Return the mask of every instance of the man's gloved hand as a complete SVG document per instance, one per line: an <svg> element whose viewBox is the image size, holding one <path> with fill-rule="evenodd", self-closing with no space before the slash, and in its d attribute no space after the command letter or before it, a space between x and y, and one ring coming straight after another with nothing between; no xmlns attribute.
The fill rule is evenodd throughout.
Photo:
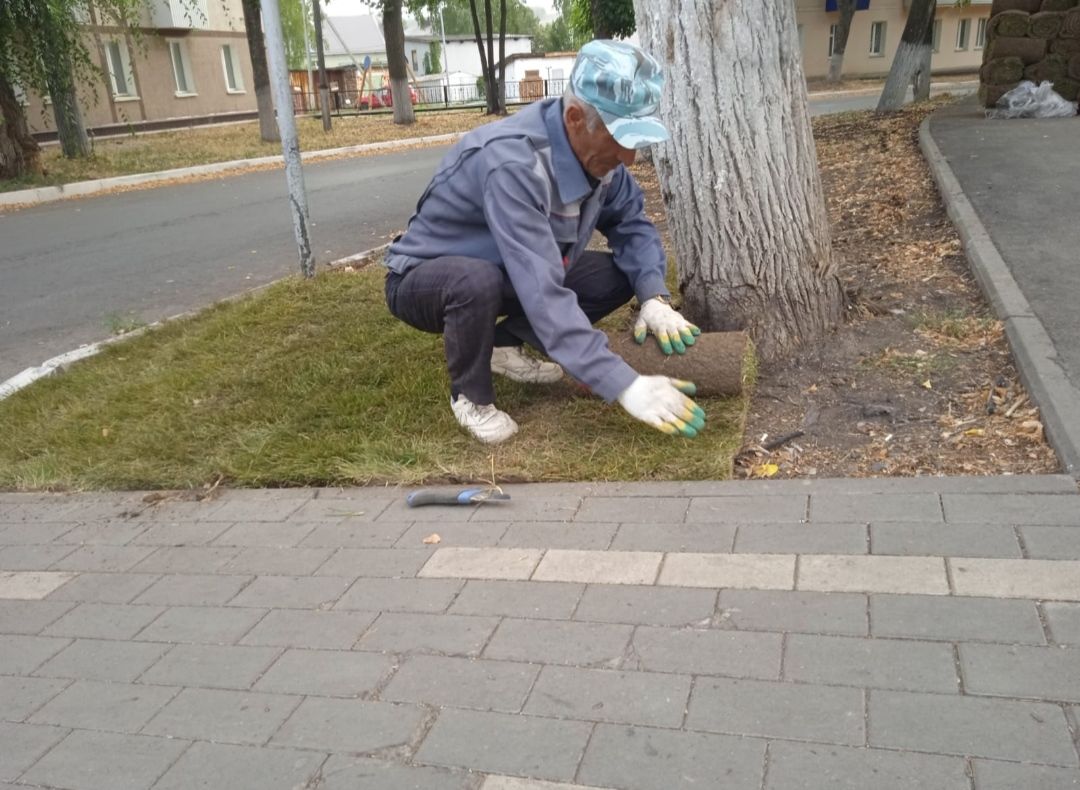
<svg viewBox="0 0 1080 790"><path fill-rule="evenodd" d="M680 354L685 353L686 347L694 344L696 336L700 335L700 329L686 320L682 315L665 302L655 297L648 300L642 305L634 329L634 337L637 343L643 344L649 332L655 335L664 354L669 355L674 351Z"/></svg>
<svg viewBox="0 0 1080 790"><path fill-rule="evenodd" d="M693 383L664 376L640 376L617 397L621 406L634 417L670 435L680 434L693 438L705 426L705 412L687 396L697 393Z"/></svg>

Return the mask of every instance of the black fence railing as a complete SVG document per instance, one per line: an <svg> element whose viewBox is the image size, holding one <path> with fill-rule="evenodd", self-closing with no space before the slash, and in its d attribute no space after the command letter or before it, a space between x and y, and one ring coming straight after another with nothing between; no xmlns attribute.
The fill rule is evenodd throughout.
<svg viewBox="0 0 1080 790"><path fill-rule="evenodd" d="M456 83L446 85L437 83L409 87L414 106L420 109L429 109L481 106L486 102L482 84ZM331 112L336 115L386 112L393 108L389 87L361 92L353 90L331 90L329 96ZM566 88L567 79L525 79L520 81L506 82L506 104L523 104L549 97L561 96ZM321 112L318 92L293 91L294 113L301 114Z"/></svg>

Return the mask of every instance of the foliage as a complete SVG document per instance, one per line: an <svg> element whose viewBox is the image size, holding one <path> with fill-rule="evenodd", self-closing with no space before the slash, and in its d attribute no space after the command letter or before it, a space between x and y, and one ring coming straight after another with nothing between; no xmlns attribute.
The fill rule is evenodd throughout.
<svg viewBox="0 0 1080 790"><path fill-rule="evenodd" d="M633 0L556 0L557 7L563 14L572 33L577 41L584 42L594 38L626 38L633 34L636 28Z"/></svg>
<svg viewBox="0 0 1080 790"><path fill-rule="evenodd" d="M442 71L441 51L441 44L435 40L429 43L429 51L425 54L424 59L425 69L426 73L438 73Z"/></svg>
<svg viewBox="0 0 1080 790"><path fill-rule="evenodd" d="M542 26L536 14L521 0L507 0L506 29L507 34L528 35L537 37L540 33ZM474 30L468 0L448 0L443 6L442 21L445 25L445 35L474 35ZM437 33L440 32L439 0L407 0L406 7L421 25ZM498 3L493 3L493 28L497 33L501 19ZM485 33L483 14L481 16L481 31Z"/></svg>
<svg viewBox="0 0 1080 790"><path fill-rule="evenodd" d="M280 17L288 64L290 69L297 70L305 69L307 65L307 55L305 49L305 26L307 29L307 41L311 42L312 49L314 49L314 26L308 4L311 0L279 0Z"/></svg>
<svg viewBox="0 0 1080 790"><path fill-rule="evenodd" d="M589 39L579 37L574 33L568 20L567 14L564 10L557 18L547 25L542 26L538 36L534 41L534 49L538 52L558 52L575 51Z"/></svg>

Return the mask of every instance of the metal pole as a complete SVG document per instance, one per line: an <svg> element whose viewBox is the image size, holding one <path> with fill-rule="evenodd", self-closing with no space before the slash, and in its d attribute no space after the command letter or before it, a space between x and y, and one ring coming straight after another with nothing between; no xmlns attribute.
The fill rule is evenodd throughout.
<svg viewBox="0 0 1080 790"><path fill-rule="evenodd" d="M304 96L305 109L307 109L308 100L307 93L313 93L314 83L310 39L308 28L308 6L306 0L301 0L305 55L307 77L306 90Z"/></svg>
<svg viewBox="0 0 1080 790"><path fill-rule="evenodd" d="M271 83L277 108L277 117L284 159L290 206L293 219L295 239L298 247L301 272L306 277L312 277L316 268L308 226L309 215L298 139L294 115L292 94L288 73L278 0L262 0L262 11Z"/></svg>
<svg viewBox="0 0 1080 790"><path fill-rule="evenodd" d="M322 118L324 131L331 131L329 100L329 91L326 76L322 31L322 20L320 6L320 0L312 0L315 31L316 49L319 74L319 89Z"/></svg>
<svg viewBox="0 0 1080 790"><path fill-rule="evenodd" d="M442 41L443 57L442 61L444 76L444 84L448 92L449 83L448 74L448 54L443 13L443 5L440 1L439 8L439 12L441 35Z"/></svg>

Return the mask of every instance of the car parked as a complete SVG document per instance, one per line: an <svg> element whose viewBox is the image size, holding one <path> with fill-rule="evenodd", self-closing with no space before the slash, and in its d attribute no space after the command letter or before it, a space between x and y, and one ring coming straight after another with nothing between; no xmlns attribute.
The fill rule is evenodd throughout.
<svg viewBox="0 0 1080 790"><path fill-rule="evenodd" d="M360 98L359 105L361 110L384 108L389 108L393 107L391 90L389 86L380 89ZM411 86L409 88L411 103L415 105L419 99L416 89Z"/></svg>

